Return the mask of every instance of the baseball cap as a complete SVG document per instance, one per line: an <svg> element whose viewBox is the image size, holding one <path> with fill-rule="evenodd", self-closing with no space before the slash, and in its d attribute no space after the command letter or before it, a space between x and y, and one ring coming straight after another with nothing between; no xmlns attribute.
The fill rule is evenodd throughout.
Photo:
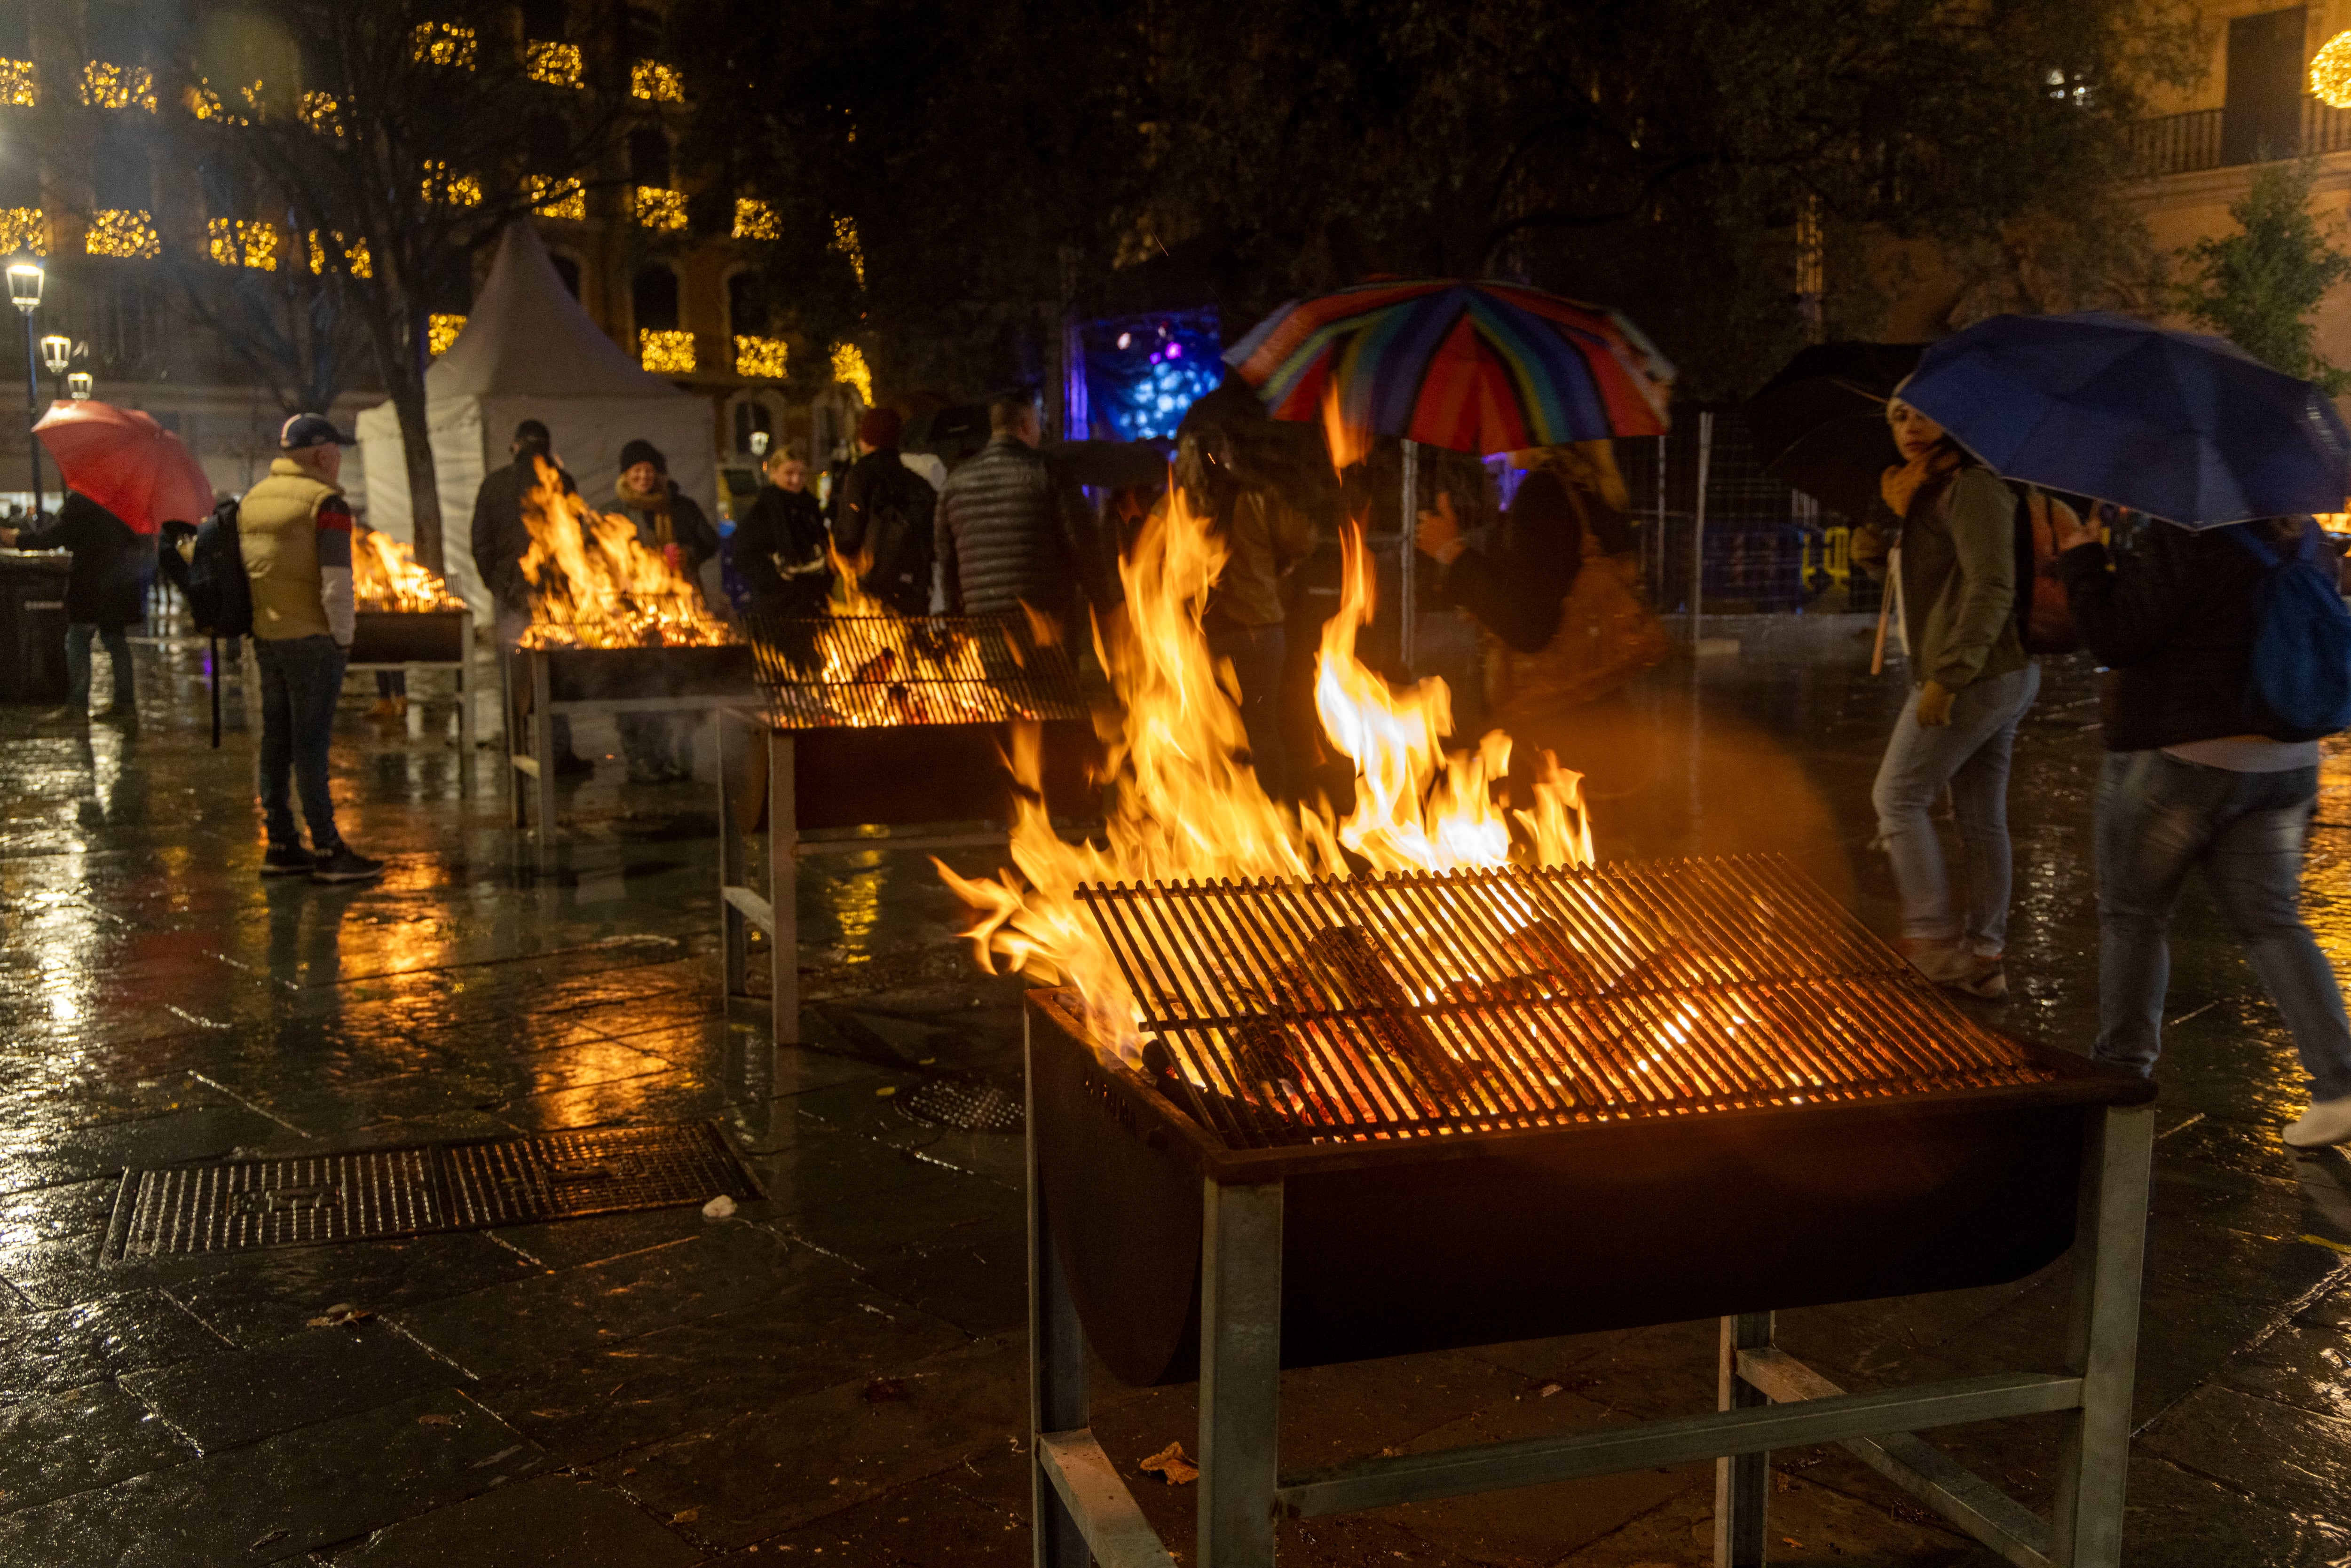
<svg viewBox="0 0 2351 1568"><path fill-rule="evenodd" d="M340 433L327 417L318 413L305 413L293 415L281 426L280 449L290 452L329 443L345 446L357 444L353 438Z"/></svg>

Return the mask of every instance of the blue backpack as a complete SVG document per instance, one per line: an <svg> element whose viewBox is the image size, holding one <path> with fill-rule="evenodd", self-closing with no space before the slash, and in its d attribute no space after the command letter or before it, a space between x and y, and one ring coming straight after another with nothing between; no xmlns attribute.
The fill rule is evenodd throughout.
<svg viewBox="0 0 2351 1568"><path fill-rule="evenodd" d="M250 581L243 563L237 521L240 502L233 497L218 504L209 517L198 528L188 559L185 591L193 618L198 629L209 635L234 638L250 633L253 621Z"/></svg>
<svg viewBox="0 0 2351 1568"><path fill-rule="evenodd" d="M2287 726L2314 737L2351 727L2351 616L2338 593L2335 561L2318 528L2307 524L2291 558L2280 554L2251 527L2234 527L2228 532L2266 569L2255 593L2257 626L2251 664L2250 693Z"/></svg>

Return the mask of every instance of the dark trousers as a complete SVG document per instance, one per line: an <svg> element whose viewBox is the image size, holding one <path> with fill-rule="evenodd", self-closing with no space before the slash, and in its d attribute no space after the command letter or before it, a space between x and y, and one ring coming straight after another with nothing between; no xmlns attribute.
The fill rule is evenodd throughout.
<svg viewBox="0 0 2351 1568"><path fill-rule="evenodd" d="M135 707L132 664L126 627L121 625L102 626L83 622L71 622L65 634L69 706L86 708L90 695L93 674L92 639L102 642L111 663L111 706L126 716Z"/></svg>
<svg viewBox="0 0 2351 1568"><path fill-rule="evenodd" d="M1251 764L1260 785L1270 796L1280 798L1284 795L1286 767L1279 718L1278 697L1286 646L1286 628L1280 622L1263 626L1247 626L1213 615L1204 624L1212 658L1231 663L1239 693L1241 716L1251 756Z"/></svg>
<svg viewBox="0 0 2351 1568"><path fill-rule="evenodd" d="M312 852L326 854L340 845L329 784L329 751L332 723L348 657L330 637L322 634L279 640L256 638L255 646L261 676L263 729L259 750L259 789L270 847L298 850L300 839L289 801L289 774L310 832Z"/></svg>
<svg viewBox="0 0 2351 1568"><path fill-rule="evenodd" d="M2152 749L2107 755L2096 791L2095 841L2101 936L2101 1026L2095 1055L2149 1075L2159 1054L2161 1020L2168 975L2168 929L2173 905L2189 873L2200 867L2216 903L2294 1038L2314 1100L2351 1096L2351 1029L2335 973L2298 909L2304 840L2316 799L2316 768L2247 774L2196 764Z"/></svg>

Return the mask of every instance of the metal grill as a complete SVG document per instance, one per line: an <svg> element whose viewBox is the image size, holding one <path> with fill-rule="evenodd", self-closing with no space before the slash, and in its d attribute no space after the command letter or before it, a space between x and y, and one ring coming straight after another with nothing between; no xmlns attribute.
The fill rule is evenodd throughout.
<svg viewBox="0 0 2351 1568"><path fill-rule="evenodd" d="M778 728L861 727L1082 719L1088 715L1067 651L1058 644L1040 644L1023 616L901 618L886 616L803 618L756 616L749 619L758 675Z"/></svg>
<svg viewBox="0 0 2351 1568"><path fill-rule="evenodd" d="M1502 869L1304 881L1081 888L1143 1010L1145 1058L1204 1126L1235 1147L1545 1127L1581 1122L1875 1098L2051 1081L2021 1047L1976 1024L1782 858L1734 857L1578 869Z"/></svg>

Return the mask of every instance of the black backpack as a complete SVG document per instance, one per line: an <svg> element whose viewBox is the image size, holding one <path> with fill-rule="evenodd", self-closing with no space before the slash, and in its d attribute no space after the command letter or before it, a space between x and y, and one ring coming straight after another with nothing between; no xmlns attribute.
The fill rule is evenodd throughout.
<svg viewBox="0 0 2351 1568"><path fill-rule="evenodd" d="M197 530L188 560L185 591L196 629L210 636L237 637L250 633L253 622L250 582L242 558L237 521L241 501L232 498L220 502Z"/></svg>
<svg viewBox="0 0 2351 1568"><path fill-rule="evenodd" d="M867 503L870 514L864 542L872 559L867 579L871 591L902 602L901 609L920 600L920 607L908 612L918 614L927 608L935 555L934 519L937 494L924 476L894 461L883 474Z"/></svg>

